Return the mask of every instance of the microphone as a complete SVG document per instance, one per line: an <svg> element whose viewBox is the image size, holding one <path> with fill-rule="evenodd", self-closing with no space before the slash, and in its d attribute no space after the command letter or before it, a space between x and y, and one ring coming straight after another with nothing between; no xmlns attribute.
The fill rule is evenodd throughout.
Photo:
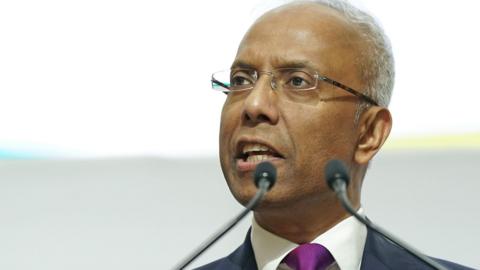
<svg viewBox="0 0 480 270"><path fill-rule="evenodd" d="M377 225L373 223L363 215L357 213L357 211L352 207L347 194L347 189L350 179L349 175L345 166L340 160L330 160L325 167L325 178L329 187L335 192L345 210L352 215L359 221L367 226L367 227L376 232L400 247L418 259L434 269L441 270L447 270L447 268L439 263L428 257L423 254L422 253L398 238L389 233Z"/></svg>
<svg viewBox="0 0 480 270"><path fill-rule="evenodd" d="M262 189L265 185L266 191L268 191L272 188L276 181L276 168L269 162L260 162L256 167L254 174L254 180L256 187Z"/></svg>
<svg viewBox="0 0 480 270"><path fill-rule="evenodd" d="M216 242L229 231L253 209L257 206L267 192L272 188L276 181L276 168L269 162L265 161L258 164L255 169L254 176L254 182L258 190L252 199L248 203L243 211L237 216L228 223L221 229L216 233L212 235L209 239L202 244L194 251L173 269L183 270L186 267Z"/></svg>

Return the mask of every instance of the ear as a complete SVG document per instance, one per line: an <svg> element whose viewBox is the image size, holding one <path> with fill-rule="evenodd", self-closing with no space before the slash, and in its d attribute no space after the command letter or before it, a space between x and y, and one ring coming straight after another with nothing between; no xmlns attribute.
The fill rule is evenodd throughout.
<svg viewBox="0 0 480 270"><path fill-rule="evenodd" d="M380 149L386 140L391 130L392 124L392 118L388 109L383 107L372 107L365 111L362 115L359 121L357 147L355 153L354 158L357 163L366 165Z"/></svg>

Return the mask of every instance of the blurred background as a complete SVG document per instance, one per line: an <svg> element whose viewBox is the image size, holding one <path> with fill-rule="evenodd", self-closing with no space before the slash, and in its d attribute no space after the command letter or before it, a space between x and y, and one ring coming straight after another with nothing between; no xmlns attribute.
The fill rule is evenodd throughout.
<svg viewBox="0 0 480 270"><path fill-rule="evenodd" d="M133 269L169 269L187 253L241 209L227 190L217 160L220 112L225 96L211 90L209 80L212 72L230 67L242 35L254 19L265 11L287 1L261 0L227 1L110 1L9 0L0 2L0 228L0 269ZM392 134L382 153L376 158L366 179L363 203L369 216L430 255L457 261L480 269L477 244L480 240L480 203L477 196L480 186L477 168L480 164L480 90L476 81L478 69L480 40L476 33L480 20L476 13L480 5L475 1L397 1L363 0L352 3L373 13L383 25L393 44L397 74L391 106L394 122ZM226 254L242 242L249 224L249 218L198 261L197 265Z"/></svg>

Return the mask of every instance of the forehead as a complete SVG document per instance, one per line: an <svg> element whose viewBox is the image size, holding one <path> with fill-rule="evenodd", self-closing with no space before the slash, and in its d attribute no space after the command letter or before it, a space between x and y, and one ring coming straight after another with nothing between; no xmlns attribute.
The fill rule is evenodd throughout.
<svg viewBox="0 0 480 270"><path fill-rule="evenodd" d="M283 6L267 13L257 20L246 34L239 47L235 63L247 63L257 68L271 68L301 62L306 63L320 70L344 68L347 63L346 59L354 59L359 44L357 31L336 11L318 4L311 3Z"/></svg>

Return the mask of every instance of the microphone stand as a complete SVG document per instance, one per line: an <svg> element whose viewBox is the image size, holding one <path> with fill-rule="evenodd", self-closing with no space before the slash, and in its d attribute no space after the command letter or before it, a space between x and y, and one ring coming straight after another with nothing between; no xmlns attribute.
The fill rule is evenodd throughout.
<svg viewBox="0 0 480 270"><path fill-rule="evenodd" d="M265 178L260 178L258 185L258 190L252 199L248 203L245 208L242 212L214 234L197 249L184 259L178 266L173 269L177 270L181 270L188 266L192 262L199 256L219 239L229 231L242 219L253 209L255 208L264 196L271 186L271 182Z"/></svg>
<svg viewBox="0 0 480 270"><path fill-rule="evenodd" d="M372 230L378 233L405 250L409 253L434 269L441 270L448 270L446 267L426 256L419 251L409 245L405 242L397 238L380 227L376 225L364 216L357 213L352 207L347 194L346 189L346 182L340 178L336 178L332 183L332 188L333 188L346 211L354 216L358 220Z"/></svg>

